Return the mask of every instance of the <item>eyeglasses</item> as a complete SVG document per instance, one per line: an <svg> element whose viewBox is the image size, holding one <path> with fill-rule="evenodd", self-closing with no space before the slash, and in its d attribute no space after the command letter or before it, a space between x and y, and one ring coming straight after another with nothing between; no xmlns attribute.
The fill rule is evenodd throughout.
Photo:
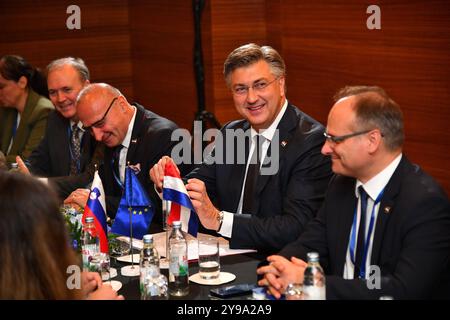
<svg viewBox="0 0 450 320"><path fill-rule="evenodd" d="M91 125L89 126L83 126L83 129L86 130L92 131L92 128L100 128L104 126L105 124L105 120L107 116L107 115L114 103L119 97L115 97L111 102L105 113L102 118Z"/></svg>
<svg viewBox="0 0 450 320"><path fill-rule="evenodd" d="M267 82L266 80L262 80L258 81L251 86L253 90L258 92L262 91L275 81L279 79L279 77L277 77L271 81ZM232 87L232 92L236 95L247 95L249 91L250 87L244 85L240 85L233 88Z"/></svg>
<svg viewBox="0 0 450 320"><path fill-rule="evenodd" d="M364 134L365 134L373 130L373 129L371 130L367 130L353 133L345 135L340 136L336 136L330 135L326 132L324 132L324 135L326 139L334 143L334 144L338 144L349 138L350 138Z"/></svg>

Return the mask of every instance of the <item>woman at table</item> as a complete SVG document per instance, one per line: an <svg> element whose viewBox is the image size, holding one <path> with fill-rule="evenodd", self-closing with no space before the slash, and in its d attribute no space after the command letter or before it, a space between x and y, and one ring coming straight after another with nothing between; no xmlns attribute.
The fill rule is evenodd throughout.
<svg viewBox="0 0 450 320"><path fill-rule="evenodd" d="M46 126L48 114L54 108L50 100L45 97L48 95L47 88L46 79L39 70L34 68L22 57L13 55L5 55L0 60L0 149L6 156L8 165L15 161L15 157L19 154L22 158L26 159L37 146L43 137Z"/></svg>
<svg viewBox="0 0 450 320"><path fill-rule="evenodd" d="M0 171L0 299L124 299L108 285L103 285L99 275L95 273L81 273L81 288L70 289L74 279L74 272L68 273L67 267L74 265L79 265L75 252L70 248L68 234L63 216L59 211L57 198L50 189L33 177L14 172Z"/></svg>

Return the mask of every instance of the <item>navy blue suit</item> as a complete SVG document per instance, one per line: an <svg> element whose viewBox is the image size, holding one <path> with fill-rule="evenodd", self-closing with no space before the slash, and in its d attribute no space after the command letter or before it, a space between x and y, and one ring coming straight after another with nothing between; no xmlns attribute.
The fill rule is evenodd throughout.
<svg viewBox="0 0 450 320"><path fill-rule="evenodd" d="M303 234L294 242L285 247L280 254L286 257L295 256L305 260L307 252L316 251L320 254L322 266L325 268L327 276L326 281L327 299L377 299L384 294L399 299L450 298L450 206L448 197L436 182L417 166L412 164L404 156L384 190L376 223L371 260L371 264L379 267L381 271L381 289L369 289L365 281L360 279L348 280L343 279L349 236L357 200L355 196L355 179L342 176L335 176L330 184L325 201L317 216L308 226Z"/></svg>

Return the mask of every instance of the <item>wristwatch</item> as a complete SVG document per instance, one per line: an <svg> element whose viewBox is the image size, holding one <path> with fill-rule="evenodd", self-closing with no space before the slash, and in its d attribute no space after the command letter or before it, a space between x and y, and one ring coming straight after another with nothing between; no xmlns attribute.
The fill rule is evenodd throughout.
<svg viewBox="0 0 450 320"><path fill-rule="evenodd" d="M221 210L217 216L217 221L219 222L219 226L217 230L215 231L219 232L220 228L221 229L224 217L224 212L222 211Z"/></svg>

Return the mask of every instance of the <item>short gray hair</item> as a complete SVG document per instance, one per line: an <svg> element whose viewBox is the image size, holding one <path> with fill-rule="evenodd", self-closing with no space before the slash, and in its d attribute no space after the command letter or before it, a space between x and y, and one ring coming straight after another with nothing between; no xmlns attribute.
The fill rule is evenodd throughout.
<svg viewBox="0 0 450 320"><path fill-rule="evenodd" d="M48 74L53 70L61 67L65 65L69 65L73 66L78 73L81 81L84 82L88 80L90 80L90 73L88 68L85 63L81 58L71 57L65 57L58 59L54 60L48 64L47 69L47 74Z"/></svg>

